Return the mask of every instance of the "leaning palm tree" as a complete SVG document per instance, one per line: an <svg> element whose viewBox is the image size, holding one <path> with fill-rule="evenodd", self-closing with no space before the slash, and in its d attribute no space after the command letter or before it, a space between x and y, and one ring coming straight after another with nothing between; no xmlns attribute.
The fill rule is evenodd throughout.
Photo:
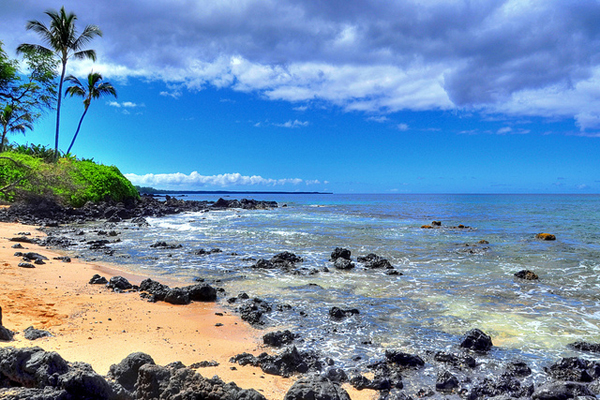
<svg viewBox="0 0 600 400"><path fill-rule="evenodd" d="M24 133L27 129L32 130L33 128L32 121L33 123L33 117L29 112L16 108L10 105L6 105L3 109L0 109L0 124L2 127L2 131L0 141L0 154L4 149L4 145L8 134L17 132Z"/></svg>
<svg viewBox="0 0 600 400"><path fill-rule="evenodd" d="M61 73L60 77L57 104L57 111L55 141L55 160L58 160L58 145L63 82L65 77L67 61L72 57L76 59L87 59L96 60L96 54L94 50L82 50L84 46L97 36L103 36L101 31L96 25L87 25L79 36L75 26L76 15L72 13L66 13L63 6L59 12L51 10L45 12L51 19L49 27L36 20L29 21L26 26L27 30L31 30L39 34L42 39L50 48L45 47L41 45L29 44L22 44L17 49L18 52L24 52L30 50L35 50L45 54L55 54L61 65Z"/></svg>
<svg viewBox="0 0 600 400"><path fill-rule="evenodd" d="M84 85L79 79L72 75L65 78L65 81L72 83L72 86L68 87L65 93L71 96L78 96L83 98L84 111L81 117L75 134L67 151L67 155L69 153L76 139L81 127L82 122L88 110L92 99L97 99L105 95L111 95L116 98L117 94L115 89L109 81L102 82L103 78L101 74L92 72L88 74L87 85Z"/></svg>

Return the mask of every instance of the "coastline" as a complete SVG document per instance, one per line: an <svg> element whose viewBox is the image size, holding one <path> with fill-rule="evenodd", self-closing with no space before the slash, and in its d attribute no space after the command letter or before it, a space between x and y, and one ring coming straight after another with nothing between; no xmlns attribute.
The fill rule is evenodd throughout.
<svg viewBox="0 0 600 400"><path fill-rule="evenodd" d="M136 285L148 277L131 274L112 265L82 262L74 258L70 263L53 259L64 254L29 243L23 243L24 251L32 251L47 257L46 264L30 268L17 267L22 258L14 256L15 250L9 239L22 232L29 232L31 238L45 236L34 226L0 222L0 283L3 288L0 295L4 327L19 333L12 342L0 342L0 346L27 347L39 346L47 351L56 351L69 362L82 361L90 364L98 374L105 375L112 364L116 364L133 352L148 353L158 365L164 365L177 361L189 365L202 361L215 361L220 364L215 367L200 368L196 371L206 377L217 375L226 382L232 381L242 388L255 388L268 399L282 399L295 380L267 374L257 367L234 365L228 361L231 357L244 352L256 354L269 350L259 343L264 332L253 328L215 303L197 303L181 306L164 303L150 303L140 298L138 293L115 293L101 285L91 285L87 282L96 273L109 278L120 274ZM29 326L51 332L54 336L31 341L24 338L22 331ZM345 388L353 400L374 399L376 392L368 390L358 391L346 384Z"/></svg>

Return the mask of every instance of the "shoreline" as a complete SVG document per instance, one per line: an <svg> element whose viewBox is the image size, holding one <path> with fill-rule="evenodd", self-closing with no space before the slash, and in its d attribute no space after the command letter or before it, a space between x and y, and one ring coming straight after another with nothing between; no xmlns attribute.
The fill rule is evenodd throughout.
<svg viewBox="0 0 600 400"><path fill-rule="evenodd" d="M106 375L111 365L118 363L131 353L142 352L149 354L159 366L179 361L188 366L201 361L215 361L220 364L215 367L199 368L196 372L206 377L217 375L226 382L232 381L244 389L254 388L268 399L282 399L296 379L266 374L258 367L241 366L228 362L231 357L244 352L258 354L264 351L274 353L259 342L265 332L255 329L216 303L193 303L183 306L164 303L150 303L140 298L138 293L116 293L101 285L88 285L90 278L97 273L108 278L119 274L137 285L148 276L137 275L112 265L84 262L74 259L69 263L53 259L66 253L44 248L34 244L22 243L24 249L14 249L9 239L22 232L29 232L32 238L45 236L35 226L12 223L0 223L0 283L4 289L0 293L0 303L3 313L2 325L18 333L12 342L0 342L1 347L40 347L47 351L56 351L68 362L80 361L88 363L101 375ZM32 251L47 257L46 264L30 268L17 267L22 258L14 256L15 251ZM54 336L31 341L24 338L22 331L29 326L51 332ZM353 400L374 399L376 392L368 390L358 391L348 385L343 385Z"/></svg>

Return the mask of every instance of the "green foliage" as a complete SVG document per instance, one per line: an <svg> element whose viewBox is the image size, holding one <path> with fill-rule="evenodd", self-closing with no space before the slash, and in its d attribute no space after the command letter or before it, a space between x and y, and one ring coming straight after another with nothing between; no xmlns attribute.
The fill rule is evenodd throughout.
<svg viewBox="0 0 600 400"><path fill-rule="evenodd" d="M139 198L139 194L133 185L121 173L117 167L101 165L88 161L74 161L75 169L72 175L74 181L80 184L84 188L71 196L71 204L75 206L80 206L84 204L88 201L96 202L111 199L115 201L121 201L132 198Z"/></svg>
<svg viewBox="0 0 600 400"><path fill-rule="evenodd" d="M11 202L23 198L34 196L54 197L66 204L76 207L82 206L89 201L95 202L107 200L121 201L139 198L139 194L135 188L121 173L117 167L101 165L88 161L81 161L73 157L61 158L57 163L53 163L53 151L43 146L30 146L29 150L20 147L19 152L8 152L0 153L0 199ZM43 158L37 157L43 154Z"/></svg>

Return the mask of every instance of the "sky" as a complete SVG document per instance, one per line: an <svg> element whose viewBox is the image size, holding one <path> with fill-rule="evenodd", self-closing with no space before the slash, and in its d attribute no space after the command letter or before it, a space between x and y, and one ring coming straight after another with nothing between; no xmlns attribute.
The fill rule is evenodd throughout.
<svg viewBox="0 0 600 400"><path fill-rule="evenodd" d="M97 62L70 60L67 72L83 78L91 71L98 72L117 89L118 98L104 97L92 102L72 151L79 157L118 167L135 185L182 190L319 191L352 193L600 193L600 1L580 0L511 1L489 0L360 0L93 0L1 0L0 5L0 40L11 57L20 43L43 44L37 35L25 29L28 20L50 23L43 11L64 8L76 14L79 31L89 24L98 25L104 34L87 46L97 51ZM65 98L61 112L60 150L66 151L83 111L82 98ZM26 136L11 136L18 143L54 144L55 114L47 113Z"/></svg>

